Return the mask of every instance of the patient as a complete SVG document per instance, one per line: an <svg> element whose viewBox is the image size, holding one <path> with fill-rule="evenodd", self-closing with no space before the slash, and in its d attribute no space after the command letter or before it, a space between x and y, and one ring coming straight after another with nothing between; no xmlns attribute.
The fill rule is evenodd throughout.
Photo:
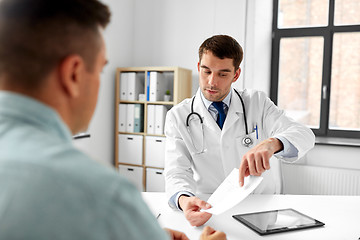
<svg viewBox="0 0 360 240"><path fill-rule="evenodd" d="M72 146L72 135L87 129L96 105L100 81L100 74L107 61L102 31L109 22L110 14L108 7L96 0L0 0L0 222L0 239L25 239L29 240L56 239L157 239L188 239L183 233L172 230L163 231L134 187L113 170L94 161ZM225 234L207 227L202 234L201 239L225 239Z"/></svg>

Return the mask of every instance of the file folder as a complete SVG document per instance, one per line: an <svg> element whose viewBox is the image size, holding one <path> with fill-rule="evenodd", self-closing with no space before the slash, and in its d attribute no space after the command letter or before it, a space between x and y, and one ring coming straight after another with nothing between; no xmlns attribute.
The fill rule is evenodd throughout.
<svg viewBox="0 0 360 240"><path fill-rule="evenodd" d="M134 113L135 105L133 104L127 104L127 121L126 121L127 123L126 132L134 132Z"/></svg>
<svg viewBox="0 0 360 240"><path fill-rule="evenodd" d="M143 104L135 104L134 109L134 132L143 132L143 114L144 116L143 109Z"/></svg>
<svg viewBox="0 0 360 240"><path fill-rule="evenodd" d="M155 134L155 105L147 105L147 133L150 134Z"/></svg>
<svg viewBox="0 0 360 240"><path fill-rule="evenodd" d="M150 72L147 72L146 83L146 101L150 101Z"/></svg>
<svg viewBox="0 0 360 240"><path fill-rule="evenodd" d="M127 100L128 98L128 93L127 95L128 89L127 83L128 81L128 74L125 72L120 74L120 100Z"/></svg>
<svg viewBox="0 0 360 240"><path fill-rule="evenodd" d="M166 87L163 74L160 72L150 72L150 100L148 101L158 101L163 100L163 97L165 93L165 89Z"/></svg>
<svg viewBox="0 0 360 240"><path fill-rule="evenodd" d="M127 75L127 97L128 95L127 100L131 101L135 101L139 100L139 95L140 93L144 93L144 74L142 73L128 72Z"/></svg>
<svg viewBox="0 0 360 240"><path fill-rule="evenodd" d="M122 132L126 132L126 127L127 127L126 123L127 117L127 104L119 104L118 119L118 123L119 123L118 127L118 131Z"/></svg>
<svg viewBox="0 0 360 240"><path fill-rule="evenodd" d="M155 105L155 134L161 135L164 134L164 129L165 119L167 111L167 108L163 105Z"/></svg>

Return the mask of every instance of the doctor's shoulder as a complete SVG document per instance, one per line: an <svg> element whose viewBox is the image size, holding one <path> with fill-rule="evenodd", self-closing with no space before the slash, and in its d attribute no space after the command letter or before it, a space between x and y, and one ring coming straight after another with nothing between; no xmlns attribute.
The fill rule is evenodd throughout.
<svg viewBox="0 0 360 240"><path fill-rule="evenodd" d="M185 99L176 105L171 108L168 112L168 113L170 112L174 114L187 114L191 111L190 108L191 103L192 99L193 98L187 98Z"/></svg>
<svg viewBox="0 0 360 240"><path fill-rule="evenodd" d="M241 95L244 99L246 101L244 102L249 101L253 104L255 103L262 104L267 101L271 101L269 97L267 96L265 92L257 90L251 89L245 89L241 91Z"/></svg>
<svg viewBox="0 0 360 240"><path fill-rule="evenodd" d="M178 126L182 123L184 123L185 125L186 117L190 111L191 102L191 98L187 98L189 99L185 99L181 102L171 108L171 109L167 111L165 123L165 135L167 135L169 129L173 128L174 126Z"/></svg>

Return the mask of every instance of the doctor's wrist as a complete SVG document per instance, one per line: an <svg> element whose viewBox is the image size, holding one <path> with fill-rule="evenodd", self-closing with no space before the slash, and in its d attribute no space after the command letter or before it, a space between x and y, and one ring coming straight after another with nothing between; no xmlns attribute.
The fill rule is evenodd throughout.
<svg viewBox="0 0 360 240"><path fill-rule="evenodd" d="M183 211L183 210L181 206L182 201L183 203L182 199L183 201L185 197L186 198L191 197L191 196L185 194L181 194L178 199L178 202L179 210Z"/></svg>
<svg viewBox="0 0 360 240"><path fill-rule="evenodd" d="M271 142L273 146L274 150L274 154L275 154L283 150L284 148L284 146L281 140L277 138L269 138L269 139Z"/></svg>

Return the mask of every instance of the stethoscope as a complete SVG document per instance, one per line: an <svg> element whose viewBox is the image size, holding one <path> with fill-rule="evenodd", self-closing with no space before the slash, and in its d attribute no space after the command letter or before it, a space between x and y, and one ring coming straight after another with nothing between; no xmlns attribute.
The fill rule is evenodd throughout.
<svg viewBox="0 0 360 240"><path fill-rule="evenodd" d="M191 132L189 122L190 118L192 115L196 115L199 119L200 121L200 125L202 133L202 147L200 151L197 151L197 153L202 153L205 151L204 146L204 135L203 124L203 120L199 113L195 112L194 109L193 104L194 106L195 95L192 100L191 107L191 111L188 115L186 119L186 126L190 135L192 143L195 149L198 150L195 145L194 142ZM252 146L253 142L252 138L249 136L248 129L246 114L245 109L245 105L243 100L238 91L234 89L234 90L238 96L241 102L243 110L243 115L244 119L246 136L242 139L242 145L246 147L248 147Z"/></svg>

